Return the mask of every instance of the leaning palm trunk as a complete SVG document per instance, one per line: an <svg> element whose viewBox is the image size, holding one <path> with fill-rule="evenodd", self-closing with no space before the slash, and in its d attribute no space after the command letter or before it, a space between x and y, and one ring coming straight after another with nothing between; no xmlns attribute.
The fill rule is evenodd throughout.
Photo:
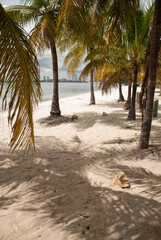
<svg viewBox="0 0 161 240"><path fill-rule="evenodd" d="M160 48L161 25L161 20L160 16L161 8L161 2L160 0L156 0L155 3L155 7L154 18L153 22L151 38L150 49L149 68L148 87L147 95L146 110L141 133L139 145L139 148L144 149L144 148L148 148L150 135L152 119L153 104L154 98L155 89L156 81L157 67L159 50Z"/></svg>
<svg viewBox="0 0 161 240"><path fill-rule="evenodd" d="M132 96L132 100L129 113L128 114L127 120L134 120L136 119L135 108L136 93L137 89L137 77L138 71L138 67L136 64L134 74L133 89Z"/></svg>
<svg viewBox="0 0 161 240"><path fill-rule="evenodd" d="M92 105L93 104L94 106L95 102L94 90L93 77L93 68L90 73L90 104Z"/></svg>
<svg viewBox="0 0 161 240"><path fill-rule="evenodd" d="M119 101L125 101L122 91L122 86L120 78L119 80Z"/></svg>
<svg viewBox="0 0 161 240"><path fill-rule="evenodd" d="M55 42L51 42L51 53L52 57L53 71L53 79L54 83L53 92L52 102L51 109L51 113L50 111L51 116L60 116L61 112L60 113L59 102L59 98L58 81L58 66L57 53L56 49Z"/></svg>

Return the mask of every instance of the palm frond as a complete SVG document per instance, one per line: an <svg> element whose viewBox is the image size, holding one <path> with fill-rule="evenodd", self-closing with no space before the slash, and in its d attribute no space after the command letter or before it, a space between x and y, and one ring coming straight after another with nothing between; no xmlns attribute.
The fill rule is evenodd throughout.
<svg viewBox="0 0 161 240"><path fill-rule="evenodd" d="M49 5L50 0L49 2L49 0L45 1L47 0L23 0L24 4L27 5L33 6L33 7L38 9L43 8L47 8Z"/></svg>
<svg viewBox="0 0 161 240"><path fill-rule="evenodd" d="M93 60L97 58L97 59L100 58L105 57L108 52L108 48L105 44L104 46L100 46L95 48L91 51L89 52L84 61L86 62L90 60Z"/></svg>
<svg viewBox="0 0 161 240"><path fill-rule="evenodd" d="M84 68L81 73L79 77L80 80L82 77L87 77L91 71L92 70L95 68L98 63L98 62L94 60L94 61L89 62Z"/></svg>
<svg viewBox="0 0 161 240"><path fill-rule="evenodd" d="M128 26L129 27L134 18L135 12L138 9L139 5L139 1L137 0L130 1L124 0L120 1L116 0L112 0L109 5L108 12L107 16L109 17L109 22L112 22L112 28L113 30L119 21L124 27Z"/></svg>
<svg viewBox="0 0 161 240"><path fill-rule="evenodd" d="M124 67L116 71L113 72L115 73L106 72L103 76L100 82L99 87L100 88L102 88L102 92L103 90L106 94L111 88L112 87L117 87L118 85L118 81L121 80L128 79L129 73L129 69L126 67Z"/></svg>
<svg viewBox="0 0 161 240"><path fill-rule="evenodd" d="M42 15L42 13L41 9L31 6L15 5L11 6L9 6L5 7L5 10L13 20L24 26L29 22L36 22L38 17L38 16Z"/></svg>
<svg viewBox="0 0 161 240"><path fill-rule="evenodd" d="M147 39L151 29L151 25L153 20L154 12L154 2L149 8L148 7L144 13L144 20L142 26L142 31L140 39L140 43L141 42L147 41Z"/></svg>
<svg viewBox="0 0 161 240"><path fill-rule="evenodd" d="M38 23L36 25L32 30L30 33L30 40L33 45L37 48L39 52L43 52L46 50L44 49L50 48L50 44L51 42L56 40L56 22L54 25L54 21L50 15L51 14L46 13L40 18Z"/></svg>
<svg viewBox="0 0 161 240"><path fill-rule="evenodd" d="M62 65L67 66L68 66L68 73L70 74L74 74L76 69L78 68L83 61L83 57L85 53L85 49L83 49L79 44L75 46L69 51L69 52L65 58L64 60L64 64Z"/></svg>
<svg viewBox="0 0 161 240"><path fill-rule="evenodd" d="M12 150L18 147L23 149L27 152L30 148L34 148L35 141L34 140L33 112L33 106L38 104L38 102L41 98L41 90L39 78L39 65L34 51L32 46L29 42L27 38L26 34L23 29L16 24L9 16L5 11L0 3L0 46L1 51L0 58L0 77L1 81L0 90L0 98L3 90L5 92L3 100L3 103L7 97L9 93L11 94L10 99L8 120L12 127L11 140L10 145Z"/></svg>

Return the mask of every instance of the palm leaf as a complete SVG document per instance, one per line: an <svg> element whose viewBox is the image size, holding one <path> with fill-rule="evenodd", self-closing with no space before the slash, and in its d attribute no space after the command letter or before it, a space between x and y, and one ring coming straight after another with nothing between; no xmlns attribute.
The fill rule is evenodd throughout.
<svg viewBox="0 0 161 240"><path fill-rule="evenodd" d="M14 5L12 6L13 5L5 7L5 10L14 21L17 22L22 25L26 25L26 23L35 21L36 23L38 15L39 16L43 14L42 13L41 9L38 8L33 6Z"/></svg>
<svg viewBox="0 0 161 240"><path fill-rule="evenodd" d="M0 98L3 90L5 92L3 102L5 101L9 93L11 94L10 99L8 120L11 125L12 129L10 146L13 151L16 147L23 148L27 152L30 148L34 149L35 144L34 137L33 114L33 106L37 105L41 97L41 90L39 78L39 65L32 46L29 42L27 38L27 33L13 21L5 11L0 3L0 47L1 51L0 60L0 77L1 81L0 90Z"/></svg>
<svg viewBox="0 0 161 240"><path fill-rule="evenodd" d="M99 87L100 89L101 87L103 91L107 93L111 88L112 87L117 87L118 85L118 81L121 80L121 81L125 79L128 79L129 73L130 72L128 68L126 67L124 67L116 71L113 72L115 73L110 73L106 72L103 76L100 82Z"/></svg>
<svg viewBox="0 0 161 240"><path fill-rule="evenodd" d="M37 48L39 52L43 52L46 48L50 48L50 43L56 39L56 22L54 25L54 20L51 15L47 12L48 13L43 14L39 20L39 21L36 25L32 30L30 33L30 40L33 45Z"/></svg>
<svg viewBox="0 0 161 240"><path fill-rule="evenodd" d="M83 57L85 53L85 49L83 49L79 44L77 45L76 45L71 49L67 55L64 60L64 66L68 66L68 73L70 74L74 74L76 69L78 68L83 61Z"/></svg>

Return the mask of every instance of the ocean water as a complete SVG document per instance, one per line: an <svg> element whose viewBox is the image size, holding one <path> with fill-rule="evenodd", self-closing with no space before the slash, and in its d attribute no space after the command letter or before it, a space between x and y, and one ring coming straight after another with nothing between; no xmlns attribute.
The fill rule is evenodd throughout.
<svg viewBox="0 0 161 240"><path fill-rule="evenodd" d="M59 97L61 98L65 98L75 96L84 93L90 92L90 83L88 82L60 82L59 85ZM41 85L43 93L43 101L47 100L51 100L52 99L53 87L53 83L51 82L46 82L48 83L41 82ZM98 83L94 83L94 89L97 90L98 90Z"/></svg>
<svg viewBox="0 0 161 240"><path fill-rule="evenodd" d="M81 94L85 93L90 92L90 83L88 82L59 82L59 98L63 98L72 97ZM42 101L51 100L52 100L53 86L53 82L41 82L42 92L43 92ZM98 83L94 83L94 89L97 90L98 90ZM2 108L2 98L0 98L0 111ZM7 102L9 102L9 98L8 96Z"/></svg>

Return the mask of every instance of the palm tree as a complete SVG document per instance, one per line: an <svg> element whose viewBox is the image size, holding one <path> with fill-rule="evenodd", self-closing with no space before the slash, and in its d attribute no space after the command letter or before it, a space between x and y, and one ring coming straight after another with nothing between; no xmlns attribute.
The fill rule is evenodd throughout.
<svg viewBox="0 0 161 240"><path fill-rule="evenodd" d="M23 148L27 151L31 148L34 148L35 143L34 138L33 113L33 106L38 104L41 97L41 91L39 73L39 66L33 47L29 42L27 37L27 33L15 22L12 19L5 11L0 3L0 47L1 51L0 58L0 97L2 96L2 92L4 92L3 103L7 100L7 95L10 94L10 101L8 107L8 120L11 125L12 132L10 145L12 150L18 147Z"/></svg>
<svg viewBox="0 0 161 240"><path fill-rule="evenodd" d="M63 2L60 10L59 23L60 26L64 26L65 31L64 35L68 35L67 39L69 39L69 36L72 36L76 43L81 39L81 43L83 47L87 45L87 49L93 49L99 45L102 45L102 41L100 41L102 38L104 44L103 34L106 27L106 37L108 40L108 46L112 42L118 42L120 38L120 31L116 31L119 25L125 26L129 25L134 12L138 7L138 0L129 1L123 0L120 1L116 0L107 1L97 0L81 0L83 1L75 0L76 1L70 0L63 0ZM90 103L93 104L95 103L93 87L93 75L94 69L91 68L88 74L90 74L91 90L91 99ZM106 22L106 24L103 23Z"/></svg>
<svg viewBox="0 0 161 240"><path fill-rule="evenodd" d="M91 68L95 70L95 73L96 81L100 80L100 82L99 87L102 88L102 91L107 93L111 88L112 86L117 88L120 84L121 86L122 81L127 79L127 77L129 74L129 67L130 69L129 61L126 55L127 55L125 50L117 47L110 47L106 45L100 47L98 47L93 50L93 52L89 53L85 60L86 61L90 61L83 70L80 77L88 75L89 72Z"/></svg>
<svg viewBox="0 0 161 240"><path fill-rule="evenodd" d="M145 12L143 11L138 11L136 15L134 24L128 33L128 42L130 45L133 54L132 59L133 57L134 72L133 85L132 100L130 110L127 119L130 120L135 120L135 103L137 87L138 74L140 70L141 65L145 62L144 57L145 59L146 47L148 42L148 38L150 29L151 21L151 17L153 13L154 8L153 5L150 7Z"/></svg>
<svg viewBox="0 0 161 240"><path fill-rule="evenodd" d="M69 52L66 56L64 60L64 66L68 66L68 72L70 75L75 73L76 69L84 62L84 57L85 55L93 50L91 47L89 51L88 52L88 48L86 51L86 46L83 46L81 43L77 44L71 48ZM96 104L95 103L94 86L94 70L92 69L91 68L88 74L89 76L90 74L90 105ZM83 75L80 75L79 79L81 79L81 76Z"/></svg>
<svg viewBox="0 0 161 240"><path fill-rule="evenodd" d="M155 7L153 23L151 32L150 51L149 61L148 82L147 98L146 105L146 110L140 137L139 148L144 149L144 148L148 148L150 135L152 121L152 117L153 105L155 88L157 68L158 58L160 47L161 26L161 20L160 16L161 8L161 1L159 0L155 0Z"/></svg>
<svg viewBox="0 0 161 240"><path fill-rule="evenodd" d="M64 12L66 12L66 9L64 8L65 0L62 5L62 7L59 21L60 26L64 29L63 33L60 33L64 35L64 36L60 38L60 45L64 46L64 42L65 42L70 39L70 43L72 47L70 51L67 55L65 59L64 64L65 66L68 65L68 72L73 74L78 67L83 61L84 55L88 53L93 51L93 50L97 44L102 44L103 38L103 19L97 16L97 21L93 21L93 17L89 11L89 6L91 5L84 4L79 6L79 12L76 8L77 14L71 15L71 13L69 19L65 20ZM94 88L93 83L94 75L93 77L94 72L92 68L89 73L90 77L90 104L95 104ZM68 41L67 46L69 46L69 42Z"/></svg>
<svg viewBox="0 0 161 240"><path fill-rule="evenodd" d="M127 80L133 72L133 88L132 101L128 117L129 120L135 120L135 103L137 83L138 74L144 59L150 23L151 18L151 14L153 11L153 6L145 12L138 10L135 15L135 19L133 25L132 23L131 28L126 29L122 29L122 33L124 40L122 44L118 47L117 45L113 45L113 47L109 47L107 43L103 48L98 47L93 54L89 54L86 60L92 59L92 62L88 64L82 72L82 76L87 74L92 66L97 72L97 79L101 80L100 85L103 91L107 92L110 87L120 84L123 79Z"/></svg>
<svg viewBox="0 0 161 240"><path fill-rule="evenodd" d="M60 116L61 113L59 105L59 100L58 77L58 62L56 42L57 38L57 31L56 29L57 27L59 10L61 5L61 0L50 1L38 0L27 0L24 2L28 5L26 6L13 6L8 8L7 10L11 12L11 14L15 13L16 12L15 16L16 18L18 14L18 18L20 22L27 22L33 20L35 21L35 26L32 30L30 34L31 35L30 40L32 44L36 47L39 52L44 52L46 48L51 50L52 61L53 71L53 78L54 82L52 102L50 114L52 115L50 116Z"/></svg>

